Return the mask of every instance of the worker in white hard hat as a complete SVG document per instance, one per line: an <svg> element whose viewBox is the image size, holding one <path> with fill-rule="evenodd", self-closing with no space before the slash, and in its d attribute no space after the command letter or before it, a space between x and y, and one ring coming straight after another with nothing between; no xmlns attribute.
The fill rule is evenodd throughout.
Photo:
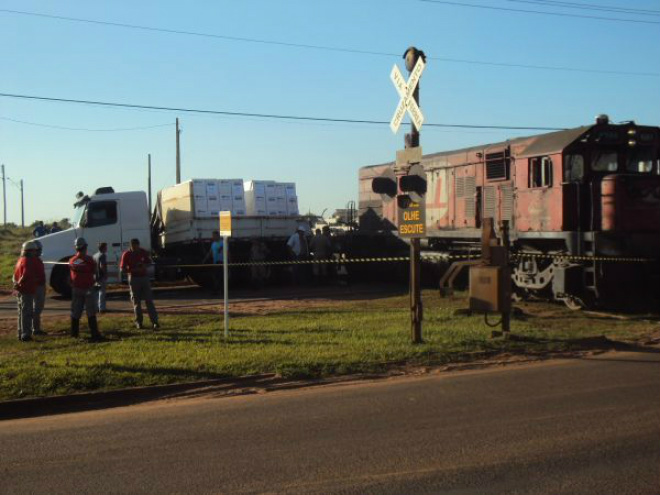
<svg viewBox="0 0 660 495"><path fill-rule="evenodd" d="M23 244L20 257L17 262L14 270L13 279L13 285L17 299L18 313L18 320L17 325L18 335L18 339L24 342L32 341L34 299L35 291L41 277L46 277L43 273L43 266L38 263L36 259L36 253L39 247L32 241L28 241Z"/></svg>
<svg viewBox="0 0 660 495"><path fill-rule="evenodd" d="M46 292L46 280L44 266L41 258L43 247L39 240L33 240L37 248L35 255L36 264L39 266L39 277L34 296L33 317L33 327L32 334L35 336L46 335L42 328L41 321L41 315L45 306Z"/></svg>
<svg viewBox="0 0 660 495"><path fill-rule="evenodd" d="M84 309L86 313L91 336L90 341L98 341L102 339L98 329L96 292L94 289L95 282L96 266L92 257L87 254L88 245L84 238L80 237L75 240L74 246L77 254L69 260L69 264L71 279L72 294L71 313L71 336L77 338L79 335L80 320Z"/></svg>

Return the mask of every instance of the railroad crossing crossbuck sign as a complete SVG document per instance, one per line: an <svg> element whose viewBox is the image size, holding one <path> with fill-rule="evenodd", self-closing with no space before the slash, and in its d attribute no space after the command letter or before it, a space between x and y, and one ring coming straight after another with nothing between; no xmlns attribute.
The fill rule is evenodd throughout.
<svg viewBox="0 0 660 495"><path fill-rule="evenodd" d="M391 131L396 134L405 115L407 110L418 132L420 130L424 121L424 117L419 107L414 98L414 93L426 64L420 55L415 65L407 82L396 64L393 67L390 77L395 87L401 98L390 124Z"/></svg>

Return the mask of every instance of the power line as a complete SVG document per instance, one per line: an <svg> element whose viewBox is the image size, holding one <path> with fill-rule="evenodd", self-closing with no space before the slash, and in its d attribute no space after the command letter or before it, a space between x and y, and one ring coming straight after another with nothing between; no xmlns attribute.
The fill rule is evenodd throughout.
<svg viewBox="0 0 660 495"><path fill-rule="evenodd" d="M86 105L144 110L156 110L176 112L239 117L251 117L280 120L360 124L379 125L389 125L390 121L384 121L365 119L355 119L273 114L241 112L217 110L162 106L98 101L60 98L18 94L0 93L0 97L19 99ZM486 129L556 131L566 129L555 127L521 126L491 125L427 123L425 123L426 127L453 128Z"/></svg>
<svg viewBox="0 0 660 495"><path fill-rule="evenodd" d="M660 11L656 10L638 9L634 8L610 6L587 3L582 3L554 0L508 0L509 2L533 4L554 7L572 9L587 10L609 12L635 15L660 16Z"/></svg>
<svg viewBox="0 0 660 495"><path fill-rule="evenodd" d="M556 12L542 11L523 9L519 9L504 7L491 6L476 4L461 3L453 1L443 0L417 0L420 2L455 6L471 8L522 13L524 13L551 16L590 19L610 21L635 23L648 24L660 24L660 21L606 17L590 15L562 13Z"/></svg>
<svg viewBox="0 0 660 495"><path fill-rule="evenodd" d="M5 117L0 117L0 120L8 121L21 124L40 127L60 130L75 131L98 132L114 132L131 131L153 129L153 128L170 127L174 125L173 123L160 124L156 125L136 127L124 128L98 129L69 127L31 122Z"/></svg>
<svg viewBox="0 0 660 495"><path fill-rule="evenodd" d="M400 54L396 53L357 49L342 47L279 41L247 37L240 37L210 33L165 28L92 19L81 18L7 9L0 9L0 13L37 17L46 19L106 26L170 34L216 39L227 41L281 46L291 48L296 48L363 55L401 58ZM655 77L660 77L660 73L610 70L555 66L498 62L438 56L430 56L429 59L443 62L502 67L522 68L536 70L563 71L604 74Z"/></svg>

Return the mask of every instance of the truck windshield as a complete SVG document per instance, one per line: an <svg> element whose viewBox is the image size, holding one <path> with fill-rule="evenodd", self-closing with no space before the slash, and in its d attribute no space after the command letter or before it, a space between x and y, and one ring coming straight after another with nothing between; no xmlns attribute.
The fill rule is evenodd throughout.
<svg viewBox="0 0 660 495"><path fill-rule="evenodd" d="M654 162L658 162L654 157L653 149L649 148L640 148L630 152L627 162L626 168L628 172L645 173L651 173L654 169Z"/></svg>
<svg viewBox="0 0 660 495"><path fill-rule="evenodd" d="M85 204L80 205L75 208L73 213L72 220L71 222L73 227L75 228L79 227L79 225L84 213L87 206L86 202Z"/></svg>

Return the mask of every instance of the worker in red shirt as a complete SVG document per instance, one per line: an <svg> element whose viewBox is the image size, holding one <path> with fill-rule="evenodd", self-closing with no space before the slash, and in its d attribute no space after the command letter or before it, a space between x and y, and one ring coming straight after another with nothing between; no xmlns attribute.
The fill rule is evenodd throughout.
<svg viewBox="0 0 660 495"><path fill-rule="evenodd" d="M139 239L133 238L130 242L130 249L124 252L121 257L120 266L121 271L128 274L128 278L134 312L136 329L143 329L143 315L140 301L144 300L145 302L153 330L159 330L158 315L153 300L153 295L148 274L148 267L152 262L151 258L148 252L140 247Z"/></svg>
<svg viewBox="0 0 660 495"><path fill-rule="evenodd" d="M84 308L86 312L91 336L91 341L98 341L102 339L98 329L98 325L96 315L97 311L97 307L94 288L95 282L96 266L92 257L87 254L87 243L85 239L81 237L75 240L74 246L77 254L69 260L69 264L71 279L72 294L71 313L71 336L77 338L79 334L79 328L80 320Z"/></svg>
<svg viewBox="0 0 660 495"><path fill-rule="evenodd" d="M38 263L36 259L37 245L32 241L28 241L23 244L20 257L16 263L13 278L13 286L17 297L18 315L18 339L23 342L32 340L34 296L40 279L43 275L43 265Z"/></svg>

